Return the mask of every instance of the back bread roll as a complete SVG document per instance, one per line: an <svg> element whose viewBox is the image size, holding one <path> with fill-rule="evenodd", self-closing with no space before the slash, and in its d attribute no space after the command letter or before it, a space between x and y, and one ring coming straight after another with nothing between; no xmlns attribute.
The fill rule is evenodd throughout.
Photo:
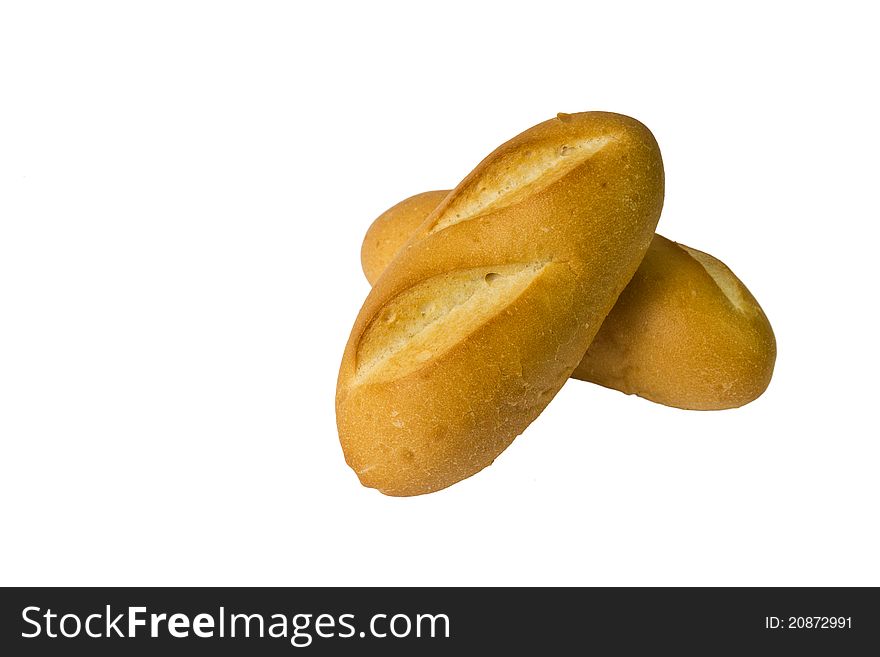
<svg viewBox="0 0 880 657"><path fill-rule="evenodd" d="M643 262L606 319L572 376L677 408L699 410L718 410L742 406L760 396L769 384L775 364L776 344L771 326L759 304L740 280L718 259L655 234ZM372 284L428 215L449 193L448 189L417 194L395 205L376 219L365 236L361 254L363 271Z"/></svg>
<svg viewBox="0 0 880 657"><path fill-rule="evenodd" d="M718 410L739 407L759 397L769 385L776 359L776 340L769 321L755 298L726 265L709 254L673 242L657 235L640 267L604 323L573 376L670 406L695 410Z"/></svg>
<svg viewBox="0 0 880 657"><path fill-rule="evenodd" d="M439 490L475 473L490 464L543 410L577 365L604 318L638 266L650 242L662 207L664 178L660 153L652 134L636 120L611 113L591 112L557 117L533 127L495 150L425 219L375 283L358 316L343 356L337 387L337 424L345 458L364 484L391 495L415 495Z"/></svg>

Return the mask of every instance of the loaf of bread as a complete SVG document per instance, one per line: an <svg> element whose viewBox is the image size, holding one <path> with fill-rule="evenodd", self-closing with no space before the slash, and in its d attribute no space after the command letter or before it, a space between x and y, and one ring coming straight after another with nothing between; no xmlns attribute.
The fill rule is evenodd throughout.
<svg viewBox="0 0 880 657"><path fill-rule="evenodd" d="M363 484L390 495L417 495L442 489L485 468L539 415L574 370L608 312L640 263L650 243L662 207L664 180L660 151L650 131L635 119L610 113L592 112L559 116L527 130L492 152L429 214L375 282L355 322L342 359L336 395L337 424L344 456Z"/></svg>
<svg viewBox="0 0 880 657"><path fill-rule="evenodd" d="M700 410L718 410L742 406L760 396L769 384L776 358L776 344L772 328L757 301L739 279L722 262L709 255L656 235L640 266L602 326L572 376L673 407ZM361 259L365 275L372 284L424 220L450 194L448 190L424 192L404 200L380 215L369 228L362 246Z"/></svg>

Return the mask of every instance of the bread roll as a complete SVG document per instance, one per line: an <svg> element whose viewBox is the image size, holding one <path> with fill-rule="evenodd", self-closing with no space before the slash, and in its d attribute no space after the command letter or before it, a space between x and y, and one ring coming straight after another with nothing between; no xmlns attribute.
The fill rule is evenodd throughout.
<svg viewBox="0 0 880 657"><path fill-rule="evenodd" d="M698 410L718 410L742 406L760 396L768 386L777 354L774 334L764 312L747 288L722 262L709 255L656 235L640 266L605 321L572 376L673 407ZM368 280L373 283L427 215L449 194L448 190L425 192L402 201L378 217L369 229L362 245L362 266Z"/></svg>
<svg viewBox="0 0 880 657"><path fill-rule="evenodd" d="M430 213L376 281L355 322L342 359L336 397L337 423L344 456L363 484L390 495L417 495L442 489L485 468L536 418L574 370L603 320L644 256L662 208L664 175L659 149L650 131L634 119L610 113L590 112L559 116L527 130L491 153Z"/></svg>

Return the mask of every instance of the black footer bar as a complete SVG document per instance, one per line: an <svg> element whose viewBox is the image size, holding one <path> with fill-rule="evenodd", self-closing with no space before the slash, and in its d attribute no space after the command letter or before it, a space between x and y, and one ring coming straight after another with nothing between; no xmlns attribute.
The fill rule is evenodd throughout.
<svg viewBox="0 0 880 657"><path fill-rule="evenodd" d="M385 655L447 655L462 650L512 651L516 654L583 654L590 652L625 654L672 650L674 654L712 654L733 649L750 650L750 654L863 654L862 650L880 649L880 597L874 588L623 588L50 588L2 589L0 653L9 655L82 654L96 655L145 654L291 654L332 655L381 653Z"/></svg>

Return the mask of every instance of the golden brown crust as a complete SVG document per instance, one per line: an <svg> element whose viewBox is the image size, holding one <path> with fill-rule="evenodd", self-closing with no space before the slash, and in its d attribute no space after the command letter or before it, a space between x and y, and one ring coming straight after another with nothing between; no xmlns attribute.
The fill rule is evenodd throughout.
<svg viewBox="0 0 880 657"><path fill-rule="evenodd" d="M448 194L450 190L424 192L405 199L378 217L372 224L365 237L361 251L362 268L371 284L376 280L391 261L396 253L411 236L428 215L433 211Z"/></svg>
<svg viewBox="0 0 880 657"><path fill-rule="evenodd" d="M761 395L770 383L777 353L773 331L762 309L746 287L724 264L709 255L656 235L635 275L612 309L572 376L677 408L700 410L716 410L740 407ZM449 194L448 189L417 194L418 203L403 201L382 214L368 230L362 251L362 264L368 280L373 281L429 213ZM372 247L380 242L385 250Z"/></svg>
<svg viewBox="0 0 880 657"><path fill-rule="evenodd" d="M639 269L618 300L573 376L667 405L692 410L718 410L742 406L760 396L769 384L776 358L775 338L767 317L751 293L725 265L711 256L656 236Z"/></svg>
<svg viewBox="0 0 880 657"><path fill-rule="evenodd" d="M345 458L364 484L391 495L416 495L444 488L486 467L543 410L577 365L601 323L640 262L650 242L663 202L663 170L659 150L651 133L638 121L619 115L597 112L558 116L523 133L494 151L427 217L376 282L355 323L342 360L337 389L337 423Z"/></svg>

